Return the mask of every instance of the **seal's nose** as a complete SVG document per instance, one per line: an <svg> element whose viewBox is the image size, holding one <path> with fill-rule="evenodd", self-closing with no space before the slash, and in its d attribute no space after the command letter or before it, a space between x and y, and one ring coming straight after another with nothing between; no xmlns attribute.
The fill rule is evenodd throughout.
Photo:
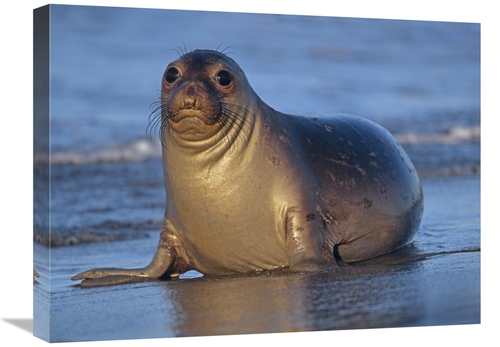
<svg viewBox="0 0 500 347"><path fill-rule="evenodd" d="M194 86L189 86L186 91L185 96L183 100L185 109L192 109L196 108L196 104L197 100L196 93Z"/></svg>
<svg viewBox="0 0 500 347"><path fill-rule="evenodd" d="M187 109L195 109L196 107L196 105L197 99L193 97L187 97L185 98L184 99L184 108Z"/></svg>

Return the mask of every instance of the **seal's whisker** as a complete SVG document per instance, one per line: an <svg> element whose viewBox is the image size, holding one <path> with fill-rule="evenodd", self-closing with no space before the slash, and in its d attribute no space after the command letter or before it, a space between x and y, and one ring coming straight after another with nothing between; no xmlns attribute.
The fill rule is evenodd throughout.
<svg viewBox="0 0 500 347"><path fill-rule="evenodd" d="M184 42L182 42L182 48L179 44L175 49L173 48L170 49L174 51L179 55L180 60L181 59L187 55L188 51Z"/></svg>
<svg viewBox="0 0 500 347"><path fill-rule="evenodd" d="M218 45L214 52L213 61L215 62L219 60L224 56L228 54L228 53L225 52L230 48L234 48L234 46L229 46L220 51L219 48L224 44L222 43ZM233 54L235 54L232 52L228 52Z"/></svg>
<svg viewBox="0 0 500 347"><path fill-rule="evenodd" d="M153 109L148 117L148 124L146 128L146 133L149 139L152 140L154 135L159 137L162 144L164 143L162 136L162 133L167 126L166 121L170 116L166 110L166 106L163 99L154 102L149 106Z"/></svg>
<svg viewBox="0 0 500 347"><path fill-rule="evenodd" d="M221 44L217 47L217 51L219 52L218 59L219 59L223 56L227 56L229 54L236 54L233 52L227 50L231 48L236 48L233 46L228 46L221 51L219 51L219 48L222 44Z"/></svg>
<svg viewBox="0 0 500 347"><path fill-rule="evenodd" d="M221 43L216 47L215 52L219 53L223 53L224 49L223 51L219 51L219 48L224 44L222 43Z"/></svg>
<svg viewBox="0 0 500 347"><path fill-rule="evenodd" d="M150 139L152 138L152 134L156 132L156 128L160 120L161 116L162 108L162 104L161 99L160 101L156 101L151 104L150 107L154 107L148 117L148 125L146 128L146 133Z"/></svg>
<svg viewBox="0 0 500 347"><path fill-rule="evenodd" d="M153 135L157 135L157 132L158 126L161 122L161 116L158 116L154 118L154 120L149 123L146 132L147 130L147 135L150 140L152 140L153 136Z"/></svg>
<svg viewBox="0 0 500 347"><path fill-rule="evenodd" d="M183 54L178 50L173 48L169 49L177 53L179 57L179 58L183 56Z"/></svg>

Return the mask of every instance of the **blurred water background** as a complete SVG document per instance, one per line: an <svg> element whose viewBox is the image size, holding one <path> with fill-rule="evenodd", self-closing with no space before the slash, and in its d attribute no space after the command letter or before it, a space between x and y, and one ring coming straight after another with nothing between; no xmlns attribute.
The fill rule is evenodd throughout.
<svg viewBox="0 0 500 347"><path fill-rule="evenodd" d="M150 104L158 99L162 73L169 62L177 58L180 51L204 48L225 50L242 67L254 89L266 103L285 113L319 115L337 112L354 113L377 121L393 132L412 155L412 160L420 171L435 171L438 164L443 169L460 168L464 170L479 166L479 142L480 104L479 24L274 15L69 6L54 6L51 15L51 118L52 160L56 163L81 163L115 161L141 161L159 154L144 141ZM426 147L413 154L412 149L417 146ZM428 162L429 153L436 162Z"/></svg>

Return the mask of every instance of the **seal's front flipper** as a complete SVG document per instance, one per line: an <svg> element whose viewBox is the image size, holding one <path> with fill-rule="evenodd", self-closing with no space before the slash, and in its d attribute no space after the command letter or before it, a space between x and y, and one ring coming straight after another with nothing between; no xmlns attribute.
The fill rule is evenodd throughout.
<svg viewBox="0 0 500 347"><path fill-rule="evenodd" d="M95 287L102 286L109 286L123 284L140 283L145 282L156 281L156 279L149 278L145 277L129 276L121 275L111 275L107 276L93 279L89 278L83 280L79 285L80 287L85 288Z"/></svg>
<svg viewBox="0 0 500 347"><path fill-rule="evenodd" d="M144 268L132 269L106 268L101 268L89 270L76 275L71 278L71 280L84 280L81 284L82 287L87 287L119 284L128 283L141 282L147 279L157 279L169 275L176 258L176 253L174 247L166 247L160 243L160 244L150 264Z"/></svg>

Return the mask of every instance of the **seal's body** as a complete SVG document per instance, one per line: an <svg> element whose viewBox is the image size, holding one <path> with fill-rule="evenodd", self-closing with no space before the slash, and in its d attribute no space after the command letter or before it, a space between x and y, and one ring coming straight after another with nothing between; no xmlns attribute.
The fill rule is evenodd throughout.
<svg viewBox="0 0 500 347"><path fill-rule="evenodd" d="M96 269L77 275L72 279L87 279L89 284L111 284L123 281L123 276L155 277L176 276L192 268L206 274L225 274L286 267L294 271L326 269L342 262L355 262L388 253L410 242L419 227L423 209L422 189L415 169L399 144L385 129L365 119L348 115L337 115L321 118L309 118L282 114L267 106L251 88L243 72L233 60L219 52L196 50L183 56L168 66L163 78L161 107L156 119L161 126L161 132L167 205L158 249L150 265L142 269Z"/></svg>

